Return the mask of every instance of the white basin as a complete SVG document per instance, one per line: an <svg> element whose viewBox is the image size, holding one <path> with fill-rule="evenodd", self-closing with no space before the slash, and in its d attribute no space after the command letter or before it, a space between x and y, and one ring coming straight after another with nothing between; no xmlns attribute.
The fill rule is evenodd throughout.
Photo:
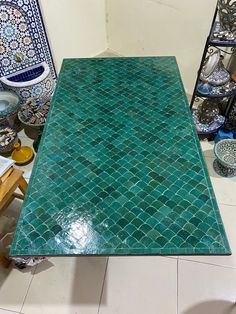
<svg viewBox="0 0 236 314"><path fill-rule="evenodd" d="M0 119L9 117L17 111L20 105L20 100L16 93L5 91L0 91Z"/></svg>
<svg viewBox="0 0 236 314"><path fill-rule="evenodd" d="M55 82L52 78L49 67L45 61L41 63L36 65L16 72L16 73L5 76L0 78L1 82L6 89L15 91L22 100L24 102L32 98L38 103L44 103L49 100L54 89Z"/></svg>

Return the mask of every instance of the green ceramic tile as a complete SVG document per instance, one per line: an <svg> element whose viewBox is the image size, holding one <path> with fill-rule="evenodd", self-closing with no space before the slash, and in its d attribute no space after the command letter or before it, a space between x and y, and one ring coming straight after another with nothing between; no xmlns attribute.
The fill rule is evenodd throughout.
<svg viewBox="0 0 236 314"><path fill-rule="evenodd" d="M139 58L83 59L69 59L64 61L37 157L11 250L12 256L43 255L110 255L207 254L231 254L219 212L186 99L176 62L175 57L145 57Z"/></svg>

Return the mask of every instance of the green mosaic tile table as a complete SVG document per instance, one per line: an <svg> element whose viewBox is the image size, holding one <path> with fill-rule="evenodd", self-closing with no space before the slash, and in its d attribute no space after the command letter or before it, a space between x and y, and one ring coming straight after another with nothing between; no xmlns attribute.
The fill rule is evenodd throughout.
<svg viewBox="0 0 236 314"><path fill-rule="evenodd" d="M11 256L66 255L124 255L207 254L226 255L231 253L193 123L176 62L175 57L147 57L141 58L81 59L69 59L64 61L47 123L36 160L11 250Z"/></svg>

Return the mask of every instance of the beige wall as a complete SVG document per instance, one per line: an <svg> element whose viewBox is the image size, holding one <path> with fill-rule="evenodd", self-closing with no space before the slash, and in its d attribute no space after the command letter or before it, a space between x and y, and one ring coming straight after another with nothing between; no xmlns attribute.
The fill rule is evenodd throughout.
<svg viewBox="0 0 236 314"><path fill-rule="evenodd" d="M70 57L92 57L109 48L117 53L125 56L146 55L176 55L187 93L191 94L196 78L196 73L199 65L205 42L210 26L217 0L40 0L40 4L45 23L57 70L59 69L63 58Z"/></svg>
<svg viewBox="0 0 236 314"><path fill-rule="evenodd" d="M50 44L54 58L57 70L59 70L63 58L74 57L91 57L107 49L106 27L105 12L105 0L40 0L40 5L46 28Z"/></svg>
<svg viewBox="0 0 236 314"><path fill-rule="evenodd" d="M199 66L200 60L213 16L216 4L216 0L107 0L108 28L108 42L109 48L125 56L138 55L175 55L177 58L187 93L191 93L196 79L196 72Z"/></svg>

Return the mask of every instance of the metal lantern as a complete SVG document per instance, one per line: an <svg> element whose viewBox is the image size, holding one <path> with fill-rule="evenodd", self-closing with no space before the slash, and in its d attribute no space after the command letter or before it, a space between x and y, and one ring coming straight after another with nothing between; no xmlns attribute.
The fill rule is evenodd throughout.
<svg viewBox="0 0 236 314"><path fill-rule="evenodd" d="M236 31L236 0L218 0L218 6L220 22L221 26L223 30L227 30L235 33Z"/></svg>

